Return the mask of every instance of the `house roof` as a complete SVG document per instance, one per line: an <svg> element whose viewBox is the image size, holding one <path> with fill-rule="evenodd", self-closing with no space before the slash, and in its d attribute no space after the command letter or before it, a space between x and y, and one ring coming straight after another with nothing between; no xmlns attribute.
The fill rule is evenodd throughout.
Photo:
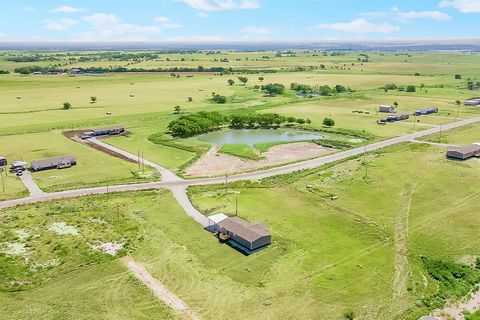
<svg viewBox="0 0 480 320"><path fill-rule="evenodd" d="M31 166L34 168L45 168L53 166L62 163L71 162L69 163L76 162L76 160L74 156L62 156L60 157L52 158L39 160L35 160L31 162Z"/></svg>
<svg viewBox="0 0 480 320"><path fill-rule="evenodd" d="M224 220L219 223L218 222L219 226L250 242L253 242L264 236L270 236L270 233L268 232L266 224L260 222L250 223L238 217L232 217Z"/></svg>
<svg viewBox="0 0 480 320"><path fill-rule="evenodd" d="M476 143L467 145L457 148L453 148L448 151L451 151L458 152L462 154L467 154L471 153L480 152L480 144L477 144Z"/></svg>

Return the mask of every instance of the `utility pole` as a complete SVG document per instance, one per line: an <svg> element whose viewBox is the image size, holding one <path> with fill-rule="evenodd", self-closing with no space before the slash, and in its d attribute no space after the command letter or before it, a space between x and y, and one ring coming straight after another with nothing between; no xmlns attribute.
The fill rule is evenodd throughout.
<svg viewBox="0 0 480 320"><path fill-rule="evenodd" d="M140 151L138 148L137 157L138 168L140 171L141 166L140 159Z"/></svg>
<svg viewBox="0 0 480 320"><path fill-rule="evenodd" d="M235 198L235 216L238 216L238 198Z"/></svg>
<svg viewBox="0 0 480 320"><path fill-rule="evenodd" d="M443 142L442 141L442 133L443 125L441 122L440 126L439 137L439 143Z"/></svg>
<svg viewBox="0 0 480 320"><path fill-rule="evenodd" d="M416 115L414 112L414 131L416 128Z"/></svg>
<svg viewBox="0 0 480 320"><path fill-rule="evenodd" d="M2 193L6 192L5 191L5 185L3 176L2 172L3 173L4 168L0 168L0 173L2 184L3 189Z"/></svg>
<svg viewBox="0 0 480 320"><path fill-rule="evenodd" d="M367 150L365 149L367 149L365 145L364 147L364 160L365 170L365 174L364 178L365 180L368 176L368 167L366 159L366 154Z"/></svg>
<svg viewBox="0 0 480 320"><path fill-rule="evenodd" d="M72 138L75 138L75 135L74 126L72 123Z"/></svg>
<svg viewBox="0 0 480 320"><path fill-rule="evenodd" d="M144 154L142 151L142 171L144 174L145 171L144 158Z"/></svg>
<svg viewBox="0 0 480 320"><path fill-rule="evenodd" d="M229 194L228 193L228 171L226 171L225 174L225 195Z"/></svg>

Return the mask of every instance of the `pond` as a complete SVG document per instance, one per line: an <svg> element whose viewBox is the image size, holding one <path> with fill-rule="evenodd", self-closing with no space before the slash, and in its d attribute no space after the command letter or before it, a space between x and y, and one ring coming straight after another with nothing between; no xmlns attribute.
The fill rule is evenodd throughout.
<svg viewBox="0 0 480 320"><path fill-rule="evenodd" d="M318 134L292 131L261 129L256 129L252 130L245 129L241 130L233 130L213 132L200 136L198 139L215 145L236 144L242 144L253 145L258 143L277 142L284 142L299 141L324 139L324 137Z"/></svg>

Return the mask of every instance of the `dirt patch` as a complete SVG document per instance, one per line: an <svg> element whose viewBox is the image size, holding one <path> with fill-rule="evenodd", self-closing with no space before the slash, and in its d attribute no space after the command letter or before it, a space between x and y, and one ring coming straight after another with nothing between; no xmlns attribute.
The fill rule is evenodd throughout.
<svg viewBox="0 0 480 320"><path fill-rule="evenodd" d="M108 242L104 243L101 243L103 244L94 247L95 249L100 251L106 254L108 254L112 256L116 256L119 251L123 249L124 245L123 244Z"/></svg>
<svg viewBox="0 0 480 320"><path fill-rule="evenodd" d="M8 243L4 243L0 244L0 252L1 252L7 255L26 255L27 253L26 243L12 243L6 242Z"/></svg>
<svg viewBox="0 0 480 320"><path fill-rule="evenodd" d="M68 225L64 222L58 222L50 225L48 229L53 232L60 235L78 235L78 230L76 227Z"/></svg>
<svg viewBox="0 0 480 320"><path fill-rule="evenodd" d="M191 166L187 168L185 172L187 176L213 176L225 174L227 171L229 174L253 170L264 167L274 166L279 164L304 160L321 156L332 152L332 149L326 148L310 142L299 142L280 145L272 147L268 151L261 154L264 159L256 161L252 160L245 160L229 155L218 153L218 146L212 147L209 152Z"/></svg>

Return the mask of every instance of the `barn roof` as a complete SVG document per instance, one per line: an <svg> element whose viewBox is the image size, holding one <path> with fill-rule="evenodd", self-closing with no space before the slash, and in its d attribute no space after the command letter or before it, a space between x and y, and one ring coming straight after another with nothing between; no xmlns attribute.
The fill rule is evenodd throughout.
<svg viewBox="0 0 480 320"><path fill-rule="evenodd" d="M452 151L457 152L463 154L468 154L478 152L480 152L480 145L478 144L471 144L456 148L449 149L451 150L448 151Z"/></svg>
<svg viewBox="0 0 480 320"><path fill-rule="evenodd" d="M267 229L267 225L260 222L250 223L238 217L232 217L224 220L219 223L219 226L250 242L253 242L264 236L271 236Z"/></svg>
<svg viewBox="0 0 480 320"><path fill-rule="evenodd" d="M76 160L74 156L60 156L62 157L48 158L50 159L35 160L31 162L32 169L33 168L46 168L57 165L63 163L71 162L76 162Z"/></svg>

